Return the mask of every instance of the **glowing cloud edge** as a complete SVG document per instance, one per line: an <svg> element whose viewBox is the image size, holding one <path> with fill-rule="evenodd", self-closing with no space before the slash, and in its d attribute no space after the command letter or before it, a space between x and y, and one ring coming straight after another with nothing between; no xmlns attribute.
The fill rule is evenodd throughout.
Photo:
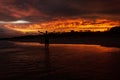
<svg viewBox="0 0 120 80"><path fill-rule="evenodd" d="M32 23L30 21L20 20L16 20L18 21L0 21L0 24L23 24Z"/></svg>

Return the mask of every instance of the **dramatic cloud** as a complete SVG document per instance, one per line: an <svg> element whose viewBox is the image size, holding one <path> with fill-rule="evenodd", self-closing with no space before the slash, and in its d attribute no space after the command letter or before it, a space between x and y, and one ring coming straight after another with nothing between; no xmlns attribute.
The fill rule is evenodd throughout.
<svg viewBox="0 0 120 80"><path fill-rule="evenodd" d="M39 29L43 31L43 27L45 31L46 30L51 30L51 29L60 31L64 30L67 31L72 29L77 30L81 29L83 27L88 28L86 27L90 27L91 29L95 28L98 29L102 27L108 27L108 28L113 26L120 25L120 4L119 6L120 0L0 0L0 37L6 35L10 34L7 32L9 32L14 35L15 34L21 32L30 32L30 33L38 31ZM28 24L19 25L21 23L30 23ZM16 25L10 25L12 24L16 24ZM23 21L20 21L21 20ZM17 24L18 23L18 26Z"/></svg>
<svg viewBox="0 0 120 80"><path fill-rule="evenodd" d="M71 18L75 17L92 18L105 18L116 19L116 16L118 20L119 19L120 13L120 4L119 6L120 0L0 0L0 14L1 20L10 20L23 19L30 20L28 19L35 21L41 21L53 19L57 17L67 17Z"/></svg>
<svg viewBox="0 0 120 80"><path fill-rule="evenodd" d="M12 29L8 28L3 25L0 24L0 38L2 38L11 37L25 35L23 33Z"/></svg>
<svg viewBox="0 0 120 80"><path fill-rule="evenodd" d="M9 21L21 19L28 18L38 18L42 16L42 17L45 16L43 13L38 10L33 6L26 2L26 0L25 1L23 0L18 1L20 0L1 0L0 3L0 15L2 22L4 20L8 20Z"/></svg>
<svg viewBox="0 0 120 80"><path fill-rule="evenodd" d="M22 20L18 20L16 21L0 21L0 24L27 24L32 22Z"/></svg>

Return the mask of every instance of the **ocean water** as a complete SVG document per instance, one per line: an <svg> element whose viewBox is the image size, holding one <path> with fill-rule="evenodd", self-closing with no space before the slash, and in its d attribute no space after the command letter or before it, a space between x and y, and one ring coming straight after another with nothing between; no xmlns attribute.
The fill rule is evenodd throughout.
<svg viewBox="0 0 120 80"><path fill-rule="evenodd" d="M22 42L4 41L0 41L0 80L119 80L120 57L120 48L118 47L107 47L99 45L93 45L95 44L90 45L86 44L50 44L45 46L45 44L43 44L36 42Z"/></svg>

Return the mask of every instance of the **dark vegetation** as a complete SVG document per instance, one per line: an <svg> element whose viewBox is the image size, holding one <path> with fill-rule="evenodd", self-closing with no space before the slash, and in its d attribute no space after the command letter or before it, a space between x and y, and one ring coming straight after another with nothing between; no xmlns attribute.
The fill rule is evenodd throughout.
<svg viewBox="0 0 120 80"><path fill-rule="evenodd" d="M111 32L116 33L120 33L120 26L117 26L112 28L108 31Z"/></svg>
<svg viewBox="0 0 120 80"><path fill-rule="evenodd" d="M108 46L113 46L120 47L120 26L117 26L112 28L108 31L104 32L76 32L72 30L70 31L72 32L57 33L48 33L47 35L49 38L49 43L52 44L99 44L105 46L103 45ZM37 42L44 43L45 39L45 34L40 34L42 35L30 35L18 37L11 38L1 39L4 40L18 41L31 42Z"/></svg>

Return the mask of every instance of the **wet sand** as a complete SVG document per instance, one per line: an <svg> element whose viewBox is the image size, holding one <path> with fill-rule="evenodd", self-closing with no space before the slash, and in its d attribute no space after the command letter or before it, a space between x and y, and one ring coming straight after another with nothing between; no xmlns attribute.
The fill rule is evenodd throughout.
<svg viewBox="0 0 120 80"><path fill-rule="evenodd" d="M99 45L91 44L51 44L46 48L45 49L45 45L37 42L25 42L5 41L0 41L0 64L1 62L0 71L0 80L120 80L119 75L120 59L119 61L120 55L120 48L118 47L108 47Z"/></svg>

